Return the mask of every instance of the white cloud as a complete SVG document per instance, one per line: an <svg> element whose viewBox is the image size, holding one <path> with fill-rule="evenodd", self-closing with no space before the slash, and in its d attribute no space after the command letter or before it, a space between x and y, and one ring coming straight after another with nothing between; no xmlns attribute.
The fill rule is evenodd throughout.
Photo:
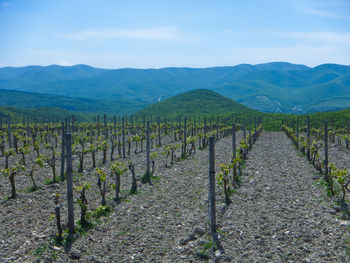
<svg viewBox="0 0 350 263"><path fill-rule="evenodd" d="M60 61L56 63L53 63L61 66L70 66L74 65L74 64L68 61Z"/></svg>
<svg viewBox="0 0 350 263"><path fill-rule="evenodd" d="M334 11L325 10L309 8L300 7L296 7L295 9L304 13L316 16L327 18L342 20L346 20L350 21L350 16L348 15L343 15L338 13Z"/></svg>
<svg viewBox="0 0 350 263"><path fill-rule="evenodd" d="M287 4L290 4L293 9L303 13L318 17L331 19L344 20L350 21L350 2L347 0L307 0L309 1L301 0L288 0L283 1Z"/></svg>
<svg viewBox="0 0 350 263"><path fill-rule="evenodd" d="M67 39L80 40L103 39L129 39L152 40L177 41L182 41L186 39L179 31L178 28L172 27L156 27L158 28L135 29L129 29L131 30L123 29L118 29L96 30L86 30L74 33L68 34L64 34L58 35L58 37Z"/></svg>

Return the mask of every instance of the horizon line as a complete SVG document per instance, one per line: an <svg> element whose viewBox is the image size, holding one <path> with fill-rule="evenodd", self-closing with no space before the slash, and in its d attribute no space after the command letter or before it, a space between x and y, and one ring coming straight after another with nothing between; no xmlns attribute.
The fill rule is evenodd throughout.
<svg viewBox="0 0 350 263"><path fill-rule="evenodd" d="M70 68L69 67L85 66L97 69L112 70L130 69L143 70L153 70L151 69L157 70L161 69L178 68L200 69L212 68L216 68L233 67L245 65L252 66L254 66L278 63L289 64L293 65L304 66L310 68L310 69L318 67L322 65L331 65L350 66L350 65L334 63L330 62L326 62L312 67L304 64L288 62L286 61L273 61L269 62L259 63L255 64L243 63L232 65L221 65L213 66L201 67L179 66L156 67L147 67L143 68L131 67L107 68L89 65L87 64L78 64L68 65L52 64L44 65L32 64L21 66L4 66L0 67L0 69L9 68L14 68L35 67L51 67L53 66Z"/></svg>

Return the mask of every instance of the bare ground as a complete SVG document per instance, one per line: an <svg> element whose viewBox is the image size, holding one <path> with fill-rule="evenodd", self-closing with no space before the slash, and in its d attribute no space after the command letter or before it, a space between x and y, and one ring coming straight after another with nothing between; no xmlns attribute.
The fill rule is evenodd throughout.
<svg viewBox="0 0 350 263"><path fill-rule="evenodd" d="M53 219L49 220L54 208L51 196L58 192L65 196L65 183L51 185L33 193L21 192L19 198L1 203L0 216L1 221L0 260L7 262L51 262L199 262L203 260L198 257L199 251L203 250L209 239L208 227L207 204L208 158L207 150L200 150L188 158L175 163L171 168L164 168L165 159L160 156L152 186L139 184L139 195L127 195L130 188L130 175L122 177L123 202L117 206L107 218L102 218L102 222L75 241L72 248L78 259L72 259L72 254L64 252L62 248L46 253L39 260L32 252L41 245L46 243L55 229ZM226 256L218 256L217 261L236 262L350 262L345 241L348 229L348 222L336 218L340 216L332 208L332 203L325 195L325 190L316 184L319 177L308 163L305 157L301 157L286 136L282 133L263 132L248 156L242 185L232 196L233 203L226 208L222 203L223 197L221 189L217 189L218 211L218 231ZM220 163L229 163L231 156L231 138L224 138L216 144L216 167ZM136 174L140 177L144 169L144 152L130 157L136 165ZM90 209L99 205L99 197L95 186L87 192ZM89 181L94 184L96 179L88 167L80 181ZM112 202L114 192L110 191L108 202ZM79 211L76 207L76 219L79 215Z"/></svg>

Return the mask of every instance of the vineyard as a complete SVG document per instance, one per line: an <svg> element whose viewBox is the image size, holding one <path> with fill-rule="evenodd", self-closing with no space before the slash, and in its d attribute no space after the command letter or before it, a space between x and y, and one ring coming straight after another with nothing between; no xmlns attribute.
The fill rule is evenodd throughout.
<svg viewBox="0 0 350 263"><path fill-rule="evenodd" d="M102 121L99 116L95 122L77 122L73 117L61 122L40 123L36 121L11 122L11 118L1 119L0 148L1 152L0 203L0 260L7 262L67 262L71 260L82 262L198 262L213 258L221 262L349 262L349 241L350 209L348 205L350 186L349 162L350 152L348 122L326 123L311 119L284 119L281 123L281 132L267 132L263 128L265 124L260 118L210 117L180 117L175 121L164 118L108 118L105 114Z"/></svg>

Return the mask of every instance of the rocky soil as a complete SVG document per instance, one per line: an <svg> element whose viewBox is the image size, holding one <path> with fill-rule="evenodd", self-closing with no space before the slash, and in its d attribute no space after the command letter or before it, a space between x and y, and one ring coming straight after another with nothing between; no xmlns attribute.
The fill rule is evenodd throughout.
<svg viewBox="0 0 350 263"><path fill-rule="evenodd" d="M304 156L300 157L298 153L285 134L281 133L269 133L265 132L257 142L248 157L245 176L243 181L243 185L236 193L233 202L219 219L222 233L222 244L233 262L349 262L347 239L349 222L339 219L330 201L325 195L325 190L318 185L319 176L309 164Z"/></svg>
<svg viewBox="0 0 350 263"><path fill-rule="evenodd" d="M122 178L123 201L113 209L112 213L93 229L77 239L67 254L62 247L57 246L52 250L46 251L39 257L32 252L47 243L55 229L54 222L50 217L53 213L53 201L51 196L56 193L65 194L65 183L46 186L34 193L20 192L19 198L0 203L0 261L5 262L163 262L202 262L210 253L208 248L210 238L208 228L207 202L208 182L208 150L198 150L195 154L174 164L169 168L165 168L164 156L159 155L153 186L138 184L140 194L129 196L130 182L130 174ZM347 254L348 221L337 219L341 216L332 208L333 202L325 196L325 190L318 185L319 176L305 158L300 156L284 133L263 132L248 156L241 185L232 196L232 203L226 207L223 203L224 197L221 189L217 187L218 232L225 254L216 254L217 261L226 262L350 262L350 258ZM95 184L96 179L87 162L85 171L76 182L88 181L95 186L87 192L90 209L98 206L100 201ZM231 154L231 138L227 137L217 142L215 152L217 172L219 163L229 163ZM145 153L140 153L129 158L135 163L136 174L139 178L145 169L144 165ZM3 195L9 190L7 181L2 180L0 190ZM114 194L112 190L108 195L110 204ZM76 218L79 218L79 210L76 206ZM239 132L237 141L242 137Z"/></svg>
<svg viewBox="0 0 350 263"><path fill-rule="evenodd" d="M23 262L30 262L37 258L32 255L39 248L43 248L55 233L56 229L54 217L54 196L58 193L61 197L61 214L63 224L66 220L67 216L67 212L65 199L66 195L66 183L62 182L51 184L45 184L46 180L52 179L52 173L51 168L47 166L37 169L33 174L39 189L33 192L29 192L28 189L32 184L28 175L29 171L25 171L16 176L17 199L6 199L10 194L11 188L7 178L0 176L0 261L5 260ZM80 173L75 172L74 179L74 185L80 185L84 182L89 182L92 187L87 192L88 206L90 210L94 209L100 205L101 200L96 183L97 181L94 171L90 154L87 154L85 158L85 168L84 172ZM145 152L134 154L134 150L132 147L131 154L128 158L119 161L132 161L135 165L135 170L139 178L145 170ZM106 164L102 165L102 153L100 152L97 157L97 166L104 169L107 173L108 177L107 179L108 183L114 183L114 178L109 176L110 166L114 161L108 160ZM126 193L121 193L122 196L127 193L127 189L130 189L131 176L129 172L121 178L122 190ZM159 153L157 166L164 165L166 161L164 156L161 155L161 148L155 148L151 151ZM30 167L37 157L33 151L27 158L27 167ZM114 192L109 188L107 195L108 203L113 203ZM79 207L76 203L75 208L76 219L79 219ZM58 177L60 170L60 160L57 160L57 166L56 171ZM78 159L74 157L73 167L78 167ZM10 158L10 167L15 163L16 159L13 157ZM0 158L0 167L4 167L4 158ZM163 143L170 143L170 138L163 138ZM43 149L42 154L50 154ZM79 195L75 192L74 198L76 199ZM179 155L179 151L175 154Z"/></svg>
<svg viewBox="0 0 350 263"><path fill-rule="evenodd" d="M155 181L153 186L145 185L141 187L139 195L127 197L129 201L118 205L110 217L94 230L88 232L88 234L75 242L72 249L81 252L81 257L78 262L187 262L199 261L195 257L194 252L201 243L207 242L207 225L208 161L208 150L199 150L195 155L176 163L169 169L160 166L156 174L160 181ZM231 138L225 138L216 143L216 160L227 163L230 161ZM67 262L70 258L71 254L61 254L58 262ZM241 139L241 133L238 133L236 139Z"/></svg>

